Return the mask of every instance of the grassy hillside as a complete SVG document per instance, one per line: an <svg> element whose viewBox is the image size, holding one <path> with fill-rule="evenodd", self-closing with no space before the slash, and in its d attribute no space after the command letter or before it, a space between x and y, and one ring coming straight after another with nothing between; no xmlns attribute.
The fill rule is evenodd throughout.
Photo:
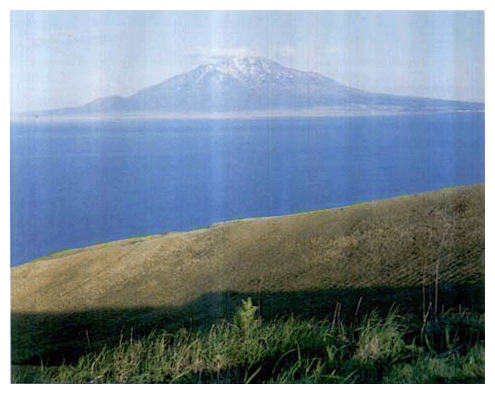
<svg viewBox="0 0 495 394"><path fill-rule="evenodd" d="M11 269L12 363L56 363L76 361L81 354L117 344L123 335L141 336L162 327L172 331L184 327L209 327L220 318L231 319L235 309L243 299L252 298L265 322L283 315L293 314L302 318L331 316L338 306L342 319L375 310L380 314L386 315L392 305L396 305L401 313L419 316L461 306L484 314L484 185L476 185L304 214L273 218L253 219L216 225L208 229L184 233L172 233L125 240L57 254Z"/></svg>
<svg viewBox="0 0 495 394"><path fill-rule="evenodd" d="M161 329L139 339L123 338L117 346L89 352L80 357L76 363L57 366L13 366L12 383L485 383L484 317L472 315L465 311L441 313L423 323L420 329L411 327L410 321L392 310L384 319L373 313L362 318L357 316L352 322L346 324L339 318L338 307L332 319L296 319L292 317L266 322L257 315L257 309L248 298L238 309L232 323L224 321L213 324L209 330L180 330L174 333Z"/></svg>

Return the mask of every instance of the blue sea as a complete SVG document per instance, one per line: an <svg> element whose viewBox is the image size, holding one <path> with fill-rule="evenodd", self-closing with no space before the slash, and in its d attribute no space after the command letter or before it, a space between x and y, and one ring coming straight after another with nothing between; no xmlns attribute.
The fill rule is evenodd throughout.
<svg viewBox="0 0 495 394"><path fill-rule="evenodd" d="M159 120L11 123L11 267L56 252L124 238L209 227L213 223L243 218L281 215L324 209L402 195L485 182L485 126L484 113L452 113L408 116L262 119L252 120Z"/></svg>

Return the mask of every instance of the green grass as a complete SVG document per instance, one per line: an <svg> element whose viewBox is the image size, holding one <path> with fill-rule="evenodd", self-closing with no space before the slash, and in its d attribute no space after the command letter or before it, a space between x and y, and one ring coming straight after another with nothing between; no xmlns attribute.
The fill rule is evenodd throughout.
<svg viewBox="0 0 495 394"><path fill-rule="evenodd" d="M292 317L265 323L258 315L256 307L248 299L237 311L233 322L223 321L213 325L209 330L180 330L172 334L164 330L156 331L141 339L123 338L117 346L86 354L75 364L52 367L16 367L12 374L12 383L276 383L484 383L484 318L465 312L447 312L430 319L419 326L408 318L401 316L393 309L386 318L379 318L375 312L345 324L340 318L338 311L327 319L299 319Z"/></svg>
<svg viewBox="0 0 495 394"><path fill-rule="evenodd" d="M484 352L484 323L485 240L484 185L474 185L311 213L220 224L204 230L131 239L61 253L11 269L11 356L13 381L170 381L275 382L294 381L349 382L436 381L480 381ZM256 306L257 320L235 311L249 297ZM393 305L402 314L389 316Z"/></svg>

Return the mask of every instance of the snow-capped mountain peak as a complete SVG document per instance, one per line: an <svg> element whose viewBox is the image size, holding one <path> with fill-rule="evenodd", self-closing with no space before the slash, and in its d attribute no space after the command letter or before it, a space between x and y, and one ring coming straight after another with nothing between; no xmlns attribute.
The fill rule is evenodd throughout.
<svg viewBox="0 0 495 394"><path fill-rule="evenodd" d="M73 114L139 112L188 113L214 113L256 110L318 108L368 108L402 108L406 111L425 111L425 108L449 108L453 106L467 110L483 110L484 106L480 104L456 103L438 100L402 97L366 92L348 87L318 73L302 71L284 66L267 59L255 57L245 58L224 58L212 63L200 66L191 71L171 78L159 84L148 87L126 98L118 97L108 97L97 100L81 107L44 111L45 114Z"/></svg>
<svg viewBox="0 0 495 394"><path fill-rule="evenodd" d="M214 71L229 75L243 82L254 82L255 84L269 79L277 79L282 76L287 77L291 79L295 77L293 70L284 67L277 63L263 58L250 57L246 58L225 58L209 65L205 66L205 71Z"/></svg>

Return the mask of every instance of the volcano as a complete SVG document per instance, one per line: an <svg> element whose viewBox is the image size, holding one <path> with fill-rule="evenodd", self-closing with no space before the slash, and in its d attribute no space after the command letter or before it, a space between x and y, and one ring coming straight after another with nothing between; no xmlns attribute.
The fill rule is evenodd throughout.
<svg viewBox="0 0 495 394"><path fill-rule="evenodd" d="M54 116L58 115L133 114L173 114L182 115L191 114L266 113L273 111L289 114L293 111L306 110L315 113L334 113L346 115L377 113L385 113L389 114L470 111L484 111L484 104L374 93L352 88L339 83L321 74L288 68L268 59L253 57L241 59L224 59L210 64L202 65L189 72L170 78L159 84L143 89L128 97L114 96L100 98L80 107L65 108L43 111L37 114Z"/></svg>

